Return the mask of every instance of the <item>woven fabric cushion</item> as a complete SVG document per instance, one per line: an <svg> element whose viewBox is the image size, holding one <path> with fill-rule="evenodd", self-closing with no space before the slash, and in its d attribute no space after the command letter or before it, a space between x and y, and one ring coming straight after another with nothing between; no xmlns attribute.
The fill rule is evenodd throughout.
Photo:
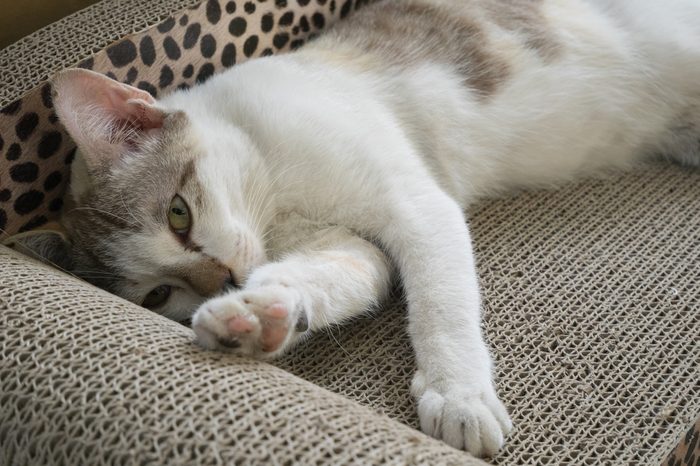
<svg viewBox="0 0 700 466"><path fill-rule="evenodd" d="M700 277L700 174L661 164L602 181L588 181L556 191L521 194L512 198L479 204L469 211L484 296L485 330L497 359L499 388L517 426L496 464L658 464L700 412L700 315L697 311ZM199 438L192 413L183 408L201 393L197 380L212 364L233 366L220 373L221 385L234 381L245 392L279 393L291 373L414 427L418 424L407 386L414 367L400 294L378 312L346 326L327 331L276 364L286 371L274 371L267 366L196 352L191 345L189 331L55 273L38 288L33 285L34 277L49 273L9 255L2 254L2 315L14 315L0 330L3 352L1 380L14 385L1 386L2 406L13 406L0 417L0 440L17 430L13 442L45 456L66 454L67 439L77 455L89 454L99 436L124 435L118 427L102 428L93 419L119 418L120 408L103 410L96 396L89 396L69 420L58 422L66 405L47 411L50 421L17 429L48 404L43 399L66 399L75 385L56 385L57 381L91 380L101 400L125 399L132 417L149 421L124 424L134 431L128 441L108 440L152 459L165 443L169 456L185 458L208 443L166 441L154 433L162 424L177 423L180 435ZM82 65L161 94L198 79L231 64L223 50L231 42L237 61L278 49L287 51L293 41L351 11L355 3L316 2L206 2L96 53ZM0 113L0 221L10 233L39 225L57 215L73 146L52 115L48 88L40 84ZM123 369L96 380L91 373L109 363L109 354L133 338L135 347L147 340L148 358L118 358ZM267 445L278 431L262 421L242 444ZM275 423L306 411L301 399L293 396ZM347 434L352 442L375 450L384 441L358 440L375 431ZM450 450L454 456L436 456L436 461L468 462L469 456ZM171 59L164 42L171 36L181 54ZM210 33L218 45L210 57L205 38ZM247 413L245 404L230 406L230 414ZM340 445L354 453L338 457L338 464L363 449ZM236 402L233 389L216 402ZM185 361L171 372L172 353ZM147 36L154 42L155 59L149 66L150 51ZM301 438L294 437L287 452L301 447ZM159 394L140 402L152 385ZM63 345L77 350L40 352ZM42 394L29 405L26 392ZM70 19L64 28L86 28ZM174 77L160 82L166 66ZM316 441L312 434L304 427L302 438ZM410 452L413 439L400 437ZM249 389L245 384L246 376L257 382ZM28 342L34 334L41 337L34 346ZM75 339L77 333L100 338ZM84 351L92 362L76 357ZM232 425L231 438L241 434ZM196 22L201 28L187 36ZM299 417L301 425L314 417ZM157 405L155 398L172 400ZM19 334L10 329L25 325Z"/></svg>
<svg viewBox="0 0 700 466"><path fill-rule="evenodd" d="M424 464L428 463L476 465L484 463L368 409L267 364L199 349L194 343L191 330L49 268L35 264L0 245L0 329L0 465L64 464L69 465L145 464L190 465L268 464Z"/></svg>
<svg viewBox="0 0 700 466"><path fill-rule="evenodd" d="M589 181L555 191L530 193L480 204L469 211L483 296L485 331L497 360L498 389L513 417L515 429L495 463L500 465L621 464L659 465L700 413L700 309L700 174L676 166L656 165L605 180ZM418 427L414 406L407 393L413 369L412 353L405 331L405 310L398 297L384 309L345 328L328 330L279 364L286 369L310 381L364 403L407 424Z"/></svg>

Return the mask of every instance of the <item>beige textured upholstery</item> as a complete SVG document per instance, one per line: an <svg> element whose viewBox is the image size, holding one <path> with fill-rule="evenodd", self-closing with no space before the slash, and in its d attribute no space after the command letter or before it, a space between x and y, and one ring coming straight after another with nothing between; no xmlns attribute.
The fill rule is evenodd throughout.
<svg viewBox="0 0 700 466"><path fill-rule="evenodd" d="M0 247L0 464L481 464L477 460L416 432L416 413L408 392L413 362L399 290L383 308L344 327L321 333L274 366L201 350L192 343L192 331ZM529 193L479 204L469 211L484 296L485 330L497 359L499 390L513 415L516 428L495 464L505 465L659 464L700 413L700 173L668 165L652 165L631 173L543 192ZM86 13L71 17L0 53L1 103L9 103L53 71L85 57L85 47L103 47L120 35L145 26L191 2L162 0L149 2L105 0ZM31 50L30 44L60 43L62 56L46 46ZM133 13L114 16L114 4L127 5ZM36 60L41 66L12 61Z"/></svg>
<svg viewBox="0 0 700 466"><path fill-rule="evenodd" d="M0 247L0 329L0 465L61 463L67 465L130 464L232 464L236 462L263 464L398 464L431 462L475 465L481 463L399 423L272 366L263 363L200 350L194 344L191 330L147 311Z"/></svg>

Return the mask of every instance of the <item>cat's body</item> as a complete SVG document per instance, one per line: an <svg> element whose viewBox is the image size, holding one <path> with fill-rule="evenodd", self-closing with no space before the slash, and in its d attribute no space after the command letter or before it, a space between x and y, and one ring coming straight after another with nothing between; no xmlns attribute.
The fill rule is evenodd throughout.
<svg viewBox="0 0 700 466"><path fill-rule="evenodd" d="M73 270L139 304L156 286L167 285L167 299L158 310L174 317L187 317L198 306L193 323L201 344L264 357L278 355L307 332L361 313L385 295L393 263L402 278L408 303L409 328L419 367L413 386L423 431L477 454L494 454L510 429L508 415L497 398L491 378L491 361L479 327L479 291L463 208L476 199L515 189L554 185L584 175L624 167L658 151L696 165L700 160L700 3L678 0L668 7L654 1L556 0L427 0L413 1L387 0L368 7L295 54L259 59L236 67L191 90L166 96L157 105L145 94L80 71L65 72L55 80L57 112L81 148L63 221L72 239ZM174 230L170 215L175 194L189 203L187 230ZM221 292L231 281L245 282L244 289Z"/></svg>

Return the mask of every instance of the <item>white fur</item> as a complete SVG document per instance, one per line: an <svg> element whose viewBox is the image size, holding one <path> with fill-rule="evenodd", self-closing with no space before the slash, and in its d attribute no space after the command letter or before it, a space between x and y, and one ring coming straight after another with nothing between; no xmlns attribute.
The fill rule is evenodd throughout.
<svg viewBox="0 0 700 466"><path fill-rule="evenodd" d="M418 368L412 387L423 431L475 454L495 454L512 425L493 387L491 359L480 328L479 292L469 233L462 209L476 199L514 189L553 185L605 170L624 168L656 149L670 147L669 124L688 108L699 108L700 96L700 3L688 0L665 3L649 0L544 0L544 14L562 46L562 54L548 63L532 51L518 48L506 31L488 30L489 38L508 58L512 73L496 92L482 101L463 86L461 78L442 65L427 63L402 74L342 64L342 60L328 60L322 41L293 54L261 59L242 64L189 91L176 93L160 101L163 108L185 110L207 152L196 164L200 183L211 192L226 193L212 208L223 225L241 216L240 182L261 177L268 181L255 189L254 210L273 213L263 221L272 262L253 271L243 291L232 292L204 303L194 316L194 327L203 345L219 348L220 338L236 337L245 341L241 351L260 356L277 355L300 338L293 325L300 312L307 313L313 330L360 314L385 294L389 279L388 254L400 273L407 295L409 328ZM265 329L265 309L276 302L288 309L287 319L279 323L287 333L273 352L263 352L258 338ZM241 316L256 325L250 335L231 334L229 323ZM220 237L210 249L212 256L226 254L226 238ZM246 144L232 144L230 138L245 138Z"/></svg>

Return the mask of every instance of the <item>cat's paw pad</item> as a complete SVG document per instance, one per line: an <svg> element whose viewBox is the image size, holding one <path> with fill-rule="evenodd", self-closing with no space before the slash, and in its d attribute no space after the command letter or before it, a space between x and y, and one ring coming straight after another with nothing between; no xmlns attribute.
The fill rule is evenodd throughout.
<svg viewBox="0 0 700 466"><path fill-rule="evenodd" d="M291 343L295 335L308 330L308 316L298 294L292 289L281 286L271 286L259 289L236 292L205 302L195 313L193 319L193 328L201 345L210 349L227 349L234 352L265 358L279 354Z"/></svg>
<svg viewBox="0 0 700 466"><path fill-rule="evenodd" d="M421 375L417 374L412 390L418 401L418 412L422 432L441 440L455 448L465 450L478 457L486 456L493 457L503 445L505 438L512 429L512 423L506 410L489 383L482 389L454 386L444 389L422 383Z"/></svg>

